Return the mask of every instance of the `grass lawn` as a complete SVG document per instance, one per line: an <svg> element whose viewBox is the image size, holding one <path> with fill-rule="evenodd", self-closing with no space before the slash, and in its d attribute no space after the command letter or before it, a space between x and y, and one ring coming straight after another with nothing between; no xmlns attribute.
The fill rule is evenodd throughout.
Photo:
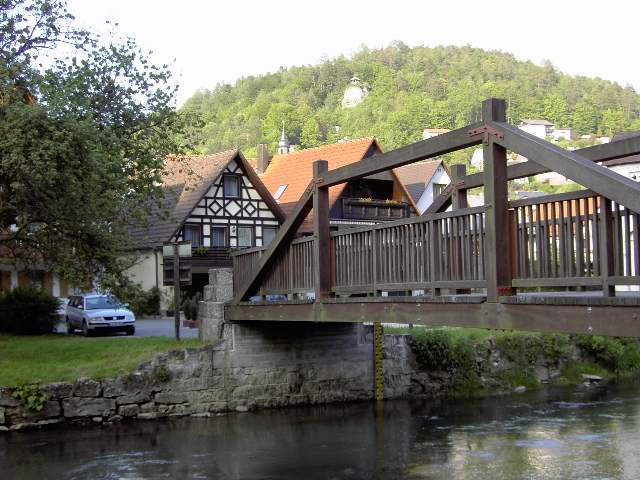
<svg viewBox="0 0 640 480"><path fill-rule="evenodd" d="M30 336L20 336L0 335L0 386L10 387L26 383L47 383L66 380L74 380L81 376L96 378L104 378L134 370L140 363L152 357L154 353L189 347L203 346L204 342L194 339L188 339L178 342L171 338L165 337L126 338L120 337L87 338L62 335Z"/></svg>

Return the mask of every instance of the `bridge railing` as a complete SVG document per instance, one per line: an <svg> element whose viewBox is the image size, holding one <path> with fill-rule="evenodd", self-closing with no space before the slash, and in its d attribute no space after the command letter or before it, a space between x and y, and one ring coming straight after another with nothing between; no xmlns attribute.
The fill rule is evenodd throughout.
<svg viewBox="0 0 640 480"><path fill-rule="evenodd" d="M314 237L303 237L292 241L289 247L276 260L270 267L258 294L263 295L282 295L307 292L312 292L314 288L314 276L315 268L313 260L313 249ZM256 247L244 250L233 253L234 289L243 284L255 271L261 257L268 247Z"/></svg>
<svg viewBox="0 0 640 480"><path fill-rule="evenodd" d="M512 251L516 253L512 258L513 287L517 288L542 287L603 287L607 285L630 285L640 283L640 252L639 231L640 215L589 190L555 195L509 202L512 209Z"/></svg>
<svg viewBox="0 0 640 480"><path fill-rule="evenodd" d="M336 293L371 293L376 295L383 291L396 292L429 289L438 294L441 288L467 289L484 287L484 207L476 207L369 227L347 229L331 233L335 263L332 290Z"/></svg>

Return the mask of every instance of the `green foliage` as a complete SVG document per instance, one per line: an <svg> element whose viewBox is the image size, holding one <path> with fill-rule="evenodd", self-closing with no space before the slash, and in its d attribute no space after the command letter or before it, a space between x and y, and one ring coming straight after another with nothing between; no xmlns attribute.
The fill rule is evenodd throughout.
<svg viewBox="0 0 640 480"><path fill-rule="evenodd" d="M182 310L187 320L197 320L198 314L198 306L201 299L201 293L197 292L194 297L185 299L182 304Z"/></svg>
<svg viewBox="0 0 640 480"><path fill-rule="evenodd" d="M59 306L59 300L43 290L30 287L18 287L0 296L0 332L21 335L38 335L52 333L57 322L57 313Z"/></svg>
<svg viewBox="0 0 640 480"><path fill-rule="evenodd" d="M159 366L155 366L151 373L151 377L156 381L160 383L164 383L168 382L171 378L171 372L166 366L162 365L157 365Z"/></svg>
<svg viewBox="0 0 640 480"><path fill-rule="evenodd" d="M554 379L554 384L559 384L561 385L566 384L573 385L584 382L583 374L596 375L606 379L612 376L611 372L601 365L590 361L579 361L568 364L566 368L562 371L562 376L555 380Z"/></svg>
<svg viewBox="0 0 640 480"><path fill-rule="evenodd" d="M439 328L437 329L416 329L410 341L410 345L420 367L426 370L447 372L451 377L451 389L453 394L457 396L472 396L481 386L480 379L472 337L452 334L453 329Z"/></svg>
<svg viewBox="0 0 640 480"><path fill-rule="evenodd" d="M640 345L637 339L605 337L599 336L579 336L577 342L582 351L592 358L596 362L611 371L620 376L624 376L637 375L640 371Z"/></svg>
<svg viewBox="0 0 640 480"><path fill-rule="evenodd" d="M107 289L117 298L123 303L128 305L131 310L136 316L153 315L160 315L160 304L162 294L158 287L152 287L149 291L144 291L141 285L130 281L124 277L120 283L112 283L104 282L103 287Z"/></svg>
<svg viewBox="0 0 640 480"><path fill-rule="evenodd" d="M595 133L606 130L627 128L640 117L640 98L633 89L604 80L570 76L560 73L550 63L540 66L518 61L510 54L467 47L408 47L400 42L381 49L362 48L350 58L338 57L313 66L294 67L269 74L242 78L233 85L219 85L214 90L196 92L181 109L182 113L197 116L204 124L203 128L190 130L186 138L201 154L235 147L250 150L262 141L268 142L274 152L284 120L289 140L305 147L335 142L342 138L356 138L375 135L385 149L392 149L420 139L424 127L455 128L480 119L479 102L493 95L507 99L509 121L516 123L525 118L547 118L562 127L571 127L582 133ZM368 87L369 95L356 107L343 109L340 103L350 78L356 74ZM446 159L448 161L469 161L470 154L465 158ZM620 117L619 111L624 111L624 123ZM335 125L340 125L340 132L335 132Z"/></svg>
<svg viewBox="0 0 640 480"><path fill-rule="evenodd" d="M36 384L23 384L16 387L13 392L13 397L20 401L23 406L30 410L37 412L42 411L46 403L50 398L48 394L42 390L40 386Z"/></svg>
<svg viewBox="0 0 640 480"><path fill-rule="evenodd" d="M570 342L568 336L557 334L540 334L528 332L502 332L495 335L495 343L498 350L505 355L512 361L521 367L528 368L539 359L543 359L554 362L564 359L568 356Z"/></svg>
<svg viewBox="0 0 640 480"><path fill-rule="evenodd" d="M149 210L160 202L161 191L158 186L163 167L162 157L167 153L180 151L180 130L189 117L188 111L178 115L172 107L175 89L168 66L155 66L133 40L99 36L75 26L64 0L11 0L0 3L0 155L0 229L3 233L3 253L12 260L28 265L43 265L79 285L87 285L98 276L120 271L118 259L126 249L128 224L142 223ZM63 45L67 56L59 54L58 45Z"/></svg>

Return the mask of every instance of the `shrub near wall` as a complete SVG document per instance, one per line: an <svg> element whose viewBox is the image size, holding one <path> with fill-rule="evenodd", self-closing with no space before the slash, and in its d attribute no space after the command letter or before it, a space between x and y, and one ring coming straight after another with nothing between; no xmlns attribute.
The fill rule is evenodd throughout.
<svg viewBox="0 0 640 480"><path fill-rule="evenodd" d="M0 332L18 335L35 335L52 333L57 322L57 313L59 306L59 300L55 297L42 290L29 287L19 287L0 296Z"/></svg>

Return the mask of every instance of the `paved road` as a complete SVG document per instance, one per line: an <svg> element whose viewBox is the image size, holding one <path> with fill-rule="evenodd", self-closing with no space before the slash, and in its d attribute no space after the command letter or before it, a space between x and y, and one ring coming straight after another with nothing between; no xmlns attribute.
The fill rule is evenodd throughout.
<svg viewBox="0 0 640 480"><path fill-rule="evenodd" d="M174 337L174 319L136 319L136 330L135 337L142 337L159 336ZM188 328L181 325L180 330L181 338L198 338L198 328ZM57 332L65 332L67 327L62 323L57 326ZM116 335L126 337L123 333L115 333L112 335Z"/></svg>

